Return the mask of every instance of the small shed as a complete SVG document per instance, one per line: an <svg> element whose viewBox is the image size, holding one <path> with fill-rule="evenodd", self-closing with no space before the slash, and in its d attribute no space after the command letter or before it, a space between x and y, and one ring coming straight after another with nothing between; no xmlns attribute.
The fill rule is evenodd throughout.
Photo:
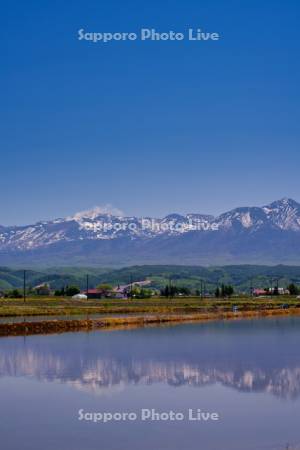
<svg viewBox="0 0 300 450"><path fill-rule="evenodd" d="M72 295L72 299L77 300L87 300L88 296L87 298L87 295L83 294L77 294L73 296Z"/></svg>

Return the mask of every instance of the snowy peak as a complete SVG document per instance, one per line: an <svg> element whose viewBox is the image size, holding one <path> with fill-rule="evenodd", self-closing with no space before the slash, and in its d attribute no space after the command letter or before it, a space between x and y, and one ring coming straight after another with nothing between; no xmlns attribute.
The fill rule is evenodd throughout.
<svg viewBox="0 0 300 450"><path fill-rule="evenodd" d="M253 229L257 229L264 225L267 218L261 208L255 207L244 208L237 208L233 210L223 214L217 218L220 227L225 229L236 228Z"/></svg>
<svg viewBox="0 0 300 450"><path fill-rule="evenodd" d="M247 207L237 208L221 215L217 219L221 228L228 229L233 227L237 227L247 229L251 229L252 232L261 228L267 228L296 231L300 231L300 206L295 200L284 198L274 202L261 208L259 207Z"/></svg>
<svg viewBox="0 0 300 450"><path fill-rule="evenodd" d="M73 216L67 218L67 220L76 220L74 221L80 222L84 220L85 219L89 219L93 220L99 217L104 216L118 216L122 217L124 213L120 210L116 208L114 208L110 205L106 205L103 207L97 206L89 210L85 210L77 213Z"/></svg>
<svg viewBox="0 0 300 450"><path fill-rule="evenodd" d="M38 248L44 248L53 244L94 240L112 240L123 238L133 240L142 239L143 241L162 236L172 237L190 233L228 232L254 235L257 231L262 230L268 233L272 231L285 231L298 233L300 229L300 205L292 199L285 198L262 207L240 207L215 217L203 214L192 214L182 215L174 213L163 218L139 217L125 217L120 210L115 210L108 206L103 208L97 207L91 210L78 213L71 217L19 227L0 227L0 251L32 250Z"/></svg>
<svg viewBox="0 0 300 450"><path fill-rule="evenodd" d="M281 199L273 202L269 205L267 205L271 208L277 208L281 209L290 208L299 208L300 206L300 204L294 200L286 197L285 197Z"/></svg>
<svg viewBox="0 0 300 450"><path fill-rule="evenodd" d="M300 228L300 204L293 200L288 198L284 198L274 202L267 206L263 207L263 209L268 219L275 225L279 228L283 230L291 230L298 231Z"/></svg>

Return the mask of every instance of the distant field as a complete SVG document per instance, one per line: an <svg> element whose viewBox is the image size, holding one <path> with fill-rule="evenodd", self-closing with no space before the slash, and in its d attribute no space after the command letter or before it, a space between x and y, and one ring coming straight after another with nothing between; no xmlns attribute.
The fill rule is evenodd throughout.
<svg viewBox="0 0 300 450"><path fill-rule="evenodd" d="M284 303L289 307L300 307L300 300L293 297L283 297L263 298L259 299L251 298L211 299L202 299L199 297L180 297L168 299L161 297L157 297L149 299L128 299L124 300L114 299L88 300L74 300L69 298L53 297L28 297L25 304L22 299L0 299L0 317L6 317L40 315L87 315L103 313L104 314L115 314L150 313L161 314L174 313L181 314L208 312L216 312L231 311L234 305L241 311L268 309L280 309Z"/></svg>

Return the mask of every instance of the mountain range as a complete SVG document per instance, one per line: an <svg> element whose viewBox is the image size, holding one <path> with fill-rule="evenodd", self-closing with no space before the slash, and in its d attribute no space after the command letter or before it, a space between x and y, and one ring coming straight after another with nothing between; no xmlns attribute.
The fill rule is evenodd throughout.
<svg viewBox="0 0 300 450"><path fill-rule="evenodd" d="M239 207L216 217L205 214L170 214L163 218L141 217L128 217L101 212L99 209L78 213L71 217L39 222L31 225L21 226L0 226L0 264L29 265L83 265L122 266L132 264L198 264L204 265L239 264L300 264L300 204L291 199L285 198L261 207Z"/></svg>

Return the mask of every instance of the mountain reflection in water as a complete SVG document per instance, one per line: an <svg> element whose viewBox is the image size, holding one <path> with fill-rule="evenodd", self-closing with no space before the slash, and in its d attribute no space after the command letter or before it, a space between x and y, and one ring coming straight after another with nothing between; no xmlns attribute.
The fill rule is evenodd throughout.
<svg viewBox="0 0 300 450"><path fill-rule="evenodd" d="M296 399L300 393L300 321L297 317L286 319L213 323L197 325L188 325L166 328L153 328L111 332L75 333L47 336L35 336L1 339L0 344L0 376L21 377L32 377L39 380L67 383L77 388L99 395L107 390L118 390L127 385L163 383L176 387L187 385L199 387L217 383L245 392L264 392L286 399Z"/></svg>

